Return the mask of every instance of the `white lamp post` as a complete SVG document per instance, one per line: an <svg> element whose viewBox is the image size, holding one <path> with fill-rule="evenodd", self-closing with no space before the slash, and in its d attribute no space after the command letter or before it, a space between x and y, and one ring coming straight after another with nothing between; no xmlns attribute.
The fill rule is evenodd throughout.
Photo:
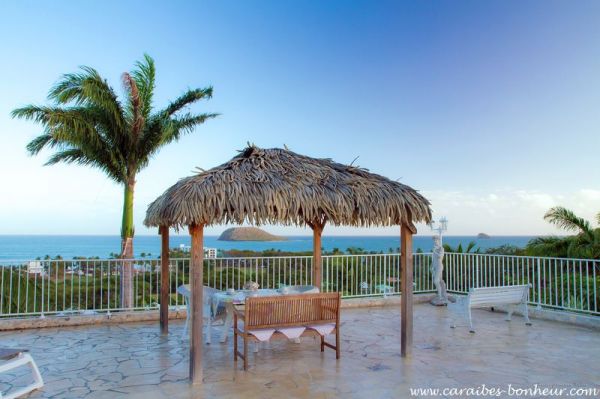
<svg viewBox="0 0 600 399"><path fill-rule="evenodd" d="M431 230L437 232L440 239L440 244L442 241L442 233L446 231L447 231L447 229L448 221L446 217L439 218L439 222L438 227L435 227L436 222L435 221L431 221L430 226Z"/></svg>

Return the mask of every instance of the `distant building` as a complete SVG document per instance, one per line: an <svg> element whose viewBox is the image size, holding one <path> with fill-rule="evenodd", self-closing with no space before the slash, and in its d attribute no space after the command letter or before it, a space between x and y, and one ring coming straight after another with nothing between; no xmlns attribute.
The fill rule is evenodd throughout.
<svg viewBox="0 0 600 399"><path fill-rule="evenodd" d="M40 261L31 261L28 263L27 272L29 274L40 275L44 275L44 268L41 263Z"/></svg>
<svg viewBox="0 0 600 399"><path fill-rule="evenodd" d="M205 247L204 250L204 254L205 258L212 259L217 258L218 249L216 248L211 248ZM179 249L183 252L190 252L191 248L190 246L187 246L183 244L180 244Z"/></svg>
<svg viewBox="0 0 600 399"><path fill-rule="evenodd" d="M205 257L211 259L217 258L217 249L215 248L205 248L204 251Z"/></svg>

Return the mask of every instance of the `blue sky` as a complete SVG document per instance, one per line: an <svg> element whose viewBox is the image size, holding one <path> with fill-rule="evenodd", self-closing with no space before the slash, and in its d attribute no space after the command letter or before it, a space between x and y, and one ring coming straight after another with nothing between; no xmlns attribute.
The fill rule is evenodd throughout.
<svg viewBox="0 0 600 399"><path fill-rule="evenodd" d="M600 165L597 161L600 134L600 2L594 1L352 1L341 1L69 2L5 1L0 4L0 129L2 185L0 199L0 234L119 234L122 190L97 171L73 166L42 167L48 153L32 158L26 154L25 144L41 131L36 124L10 119L10 110L27 103L45 103L48 89L64 73L76 71L79 65L94 66L120 92L120 75L146 52L155 58L157 69L156 105L161 106L188 87L214 86L214 98L193 109L223 114L157 155L149 167L139 175L135 206L137 233L152 233L141 224L148 203L181 177L189 175L195 167L210 168L228 160L249 141L265 148L286 145L295 151L348 164L358 156L357 164L420 189L431 201L436 217L447 215L450 222L449 234L546 234L556 231L541 219L547 208L562 204L591 219L600 209ZM398 229L373 229L327 228L327 234L391 234ZM303 234L307 230L273 226L269 230L285 234ZM214 227L208 233L219 233L223 227Z"/></svg>

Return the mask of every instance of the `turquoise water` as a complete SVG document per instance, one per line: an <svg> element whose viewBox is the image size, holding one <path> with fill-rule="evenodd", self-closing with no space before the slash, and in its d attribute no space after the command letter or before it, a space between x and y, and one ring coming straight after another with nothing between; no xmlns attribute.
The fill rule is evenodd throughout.
<svg viewBox="0 0 600 399"><path fill-rule="evenodd" d="M25 260L48 255L52 257L59 255L66 259L70 259L77 256L83 256L87 257L96 256L103 258L109 257L112 252L118 253L120 249L120 236L112 236L19 235L0 235L0 259L12 259ZM312 251L312 236L290 236L287 241L271 242L230 242L218 241L216 236L205 236L204 246L222 249L245 249L259 251L269 249L279 249L283 251ZM329 251L337 248L343 251L350 247L355 247L370 251L382 251L397 250L400 244L398 236L323 236L322 243L324 250ZM498 236L487 239L478 239L474 236L446 236L443 241L454 247L460 243L466 244L471 241L476 241L477 245L483 249L508 244L522 247L534 236ZM160 254L160 237L156 235L135 237L134 243L135 255L138 256L142 253L151 254L154 258ZM414 248L429 251L432 246L431 235L414 236ZM190 245L190 236L171 236L171 247L177 247L181 244Z"/></svg>

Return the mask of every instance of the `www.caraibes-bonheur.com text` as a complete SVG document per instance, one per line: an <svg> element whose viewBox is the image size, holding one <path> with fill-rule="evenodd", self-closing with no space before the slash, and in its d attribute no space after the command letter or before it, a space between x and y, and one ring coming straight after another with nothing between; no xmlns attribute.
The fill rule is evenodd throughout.
<svg viewBox="0 0 600 399"><path fill-rule="evenodd" d="M453 397L451 396L460 397L600 397L600 387L553 387L534 384L530 386L515 386L511 384L504 386L494 386L483 384L478 386L466 387L426 388L410 388L410 395L414 397Z"/></svg>

